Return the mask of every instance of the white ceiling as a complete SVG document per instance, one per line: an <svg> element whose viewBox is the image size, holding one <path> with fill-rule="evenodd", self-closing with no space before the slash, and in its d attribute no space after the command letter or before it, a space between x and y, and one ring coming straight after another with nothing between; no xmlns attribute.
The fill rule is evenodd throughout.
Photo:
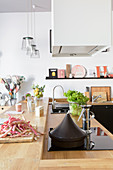
<svg viewBox="0 0 113 170"><path fill-rule="evenodd" d="M41 8L36 7L35 10L37 12L46 12L51 11L51 0L0 0L0 13L5 12L3 13L8 12L24 12L31 11L31 3L41 7Z"/></svg>
<svg viewBox="0 0 113 170"><path fill-rule="evenodd" d="M38 12L47 12L51 11L51 0L0 0L0 13L5 12L3 13L8 12L25 12L29 11L30 13L31 9L31 1L32 3L32 4L36 4L38 6L43 7L41 8L36 7L35 11ZM113 9L113 2L112 4L112 11Z"/></svg>

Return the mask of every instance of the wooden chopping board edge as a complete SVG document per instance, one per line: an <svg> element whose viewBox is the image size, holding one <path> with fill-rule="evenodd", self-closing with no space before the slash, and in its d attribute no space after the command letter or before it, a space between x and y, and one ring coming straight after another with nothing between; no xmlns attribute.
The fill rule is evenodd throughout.
<svg viewBox="0 0 113 170"><path fill-rule="evenodd" d="M32 142L34 137L34 134L30 135L32 136L27 137L23 137L11 138L8 137L4 138L0 138L0 144L7 143L19 143L28 142Z"/></svg>
<svg viewBox="0 0 113 170"><path fill-rule="evenodd" d="M107 101L107 93L105 92L95 92L92 94L96 97L100 95L101 95L101 98L99 98L95 101L99 103Z"/></svg>
<svg viewBox="0 0 113 170"><path fill-rule="evenodd" d="M96 92L106 92L107 96L107 101L111 101L111 87L109 86L92 86L91 89L91 96L93 96L93 93Z"/></svg>

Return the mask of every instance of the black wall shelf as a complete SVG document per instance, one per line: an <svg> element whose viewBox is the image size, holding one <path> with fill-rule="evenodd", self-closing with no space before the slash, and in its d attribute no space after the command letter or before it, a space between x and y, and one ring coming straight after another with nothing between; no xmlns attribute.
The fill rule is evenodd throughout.
<svg viewBox="0 0 113 170"><path fill-rule="evenodd" d="M107 78L102 77L98 78L99 77L86 77L80 78L82 77L72 78L54 78L46 77L46 80L69 80L70 79L71 80L82 79L86 80L84 79L113 79L113 77L105 77Z"/></svg>

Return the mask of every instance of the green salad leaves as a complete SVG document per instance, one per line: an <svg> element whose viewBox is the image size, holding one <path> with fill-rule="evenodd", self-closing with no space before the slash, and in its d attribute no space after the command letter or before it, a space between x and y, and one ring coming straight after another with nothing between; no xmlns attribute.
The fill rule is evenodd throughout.
<svg viewBox="0 0 113 170"><path fill-rule="evenodd" d="M89 99L88 97L84 96L84 94L80 92L74 90L72 91L73 90L68 90L67 93L64 93L64 96L67 97L67 100L70 104L70 113L71 111L72 115L76 116L74 115L80 115L80 114L82 110L81 106L79 105L83 105L86 104Z"/></svg>
<svg viewBox="0 0 113 170"><path fill-rule="evenodd" d="M68 90L67 93L64 93L64 96L67 97L67 101L69 102L73 102L79 104L79 105L83 105L87 103L86 102L90 99L88 97L84 96L84 94L80 92L76 91L72 90L74 91L70 90Z"/></svg>

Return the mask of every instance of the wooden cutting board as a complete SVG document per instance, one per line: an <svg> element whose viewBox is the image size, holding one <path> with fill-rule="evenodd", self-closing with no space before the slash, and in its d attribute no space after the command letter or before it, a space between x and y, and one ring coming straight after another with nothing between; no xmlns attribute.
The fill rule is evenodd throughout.
<svg viewBox="0 0 113 170"><path fill-rule="evenodd" d="M4 138L0 138L0 144L3 143L1 144L6 143L19 143L28 142L32 142L34 137L34 134L30 134L32 135L28 137L24 137L10 138L8 137Z"/></svg>
<svg viewBox="0 0 113 170"><path fill-rule="evenodd" d="M95 98L100 95L101 95L101 98L99 98L95 101L99 103L100 103L104 101L107 101L107 93L105 92L95 92L92 94L96 97Z"/></svg>
<svg viewBox="0 0 113 170"><path fill-rule="evenodd" d="M97 92L106 92L107 96L107 101L110 101L111 99L111 87L109 86L97 86L93 87L92 85L91 90L91 96L95 95L92 93Z"/></svg>

